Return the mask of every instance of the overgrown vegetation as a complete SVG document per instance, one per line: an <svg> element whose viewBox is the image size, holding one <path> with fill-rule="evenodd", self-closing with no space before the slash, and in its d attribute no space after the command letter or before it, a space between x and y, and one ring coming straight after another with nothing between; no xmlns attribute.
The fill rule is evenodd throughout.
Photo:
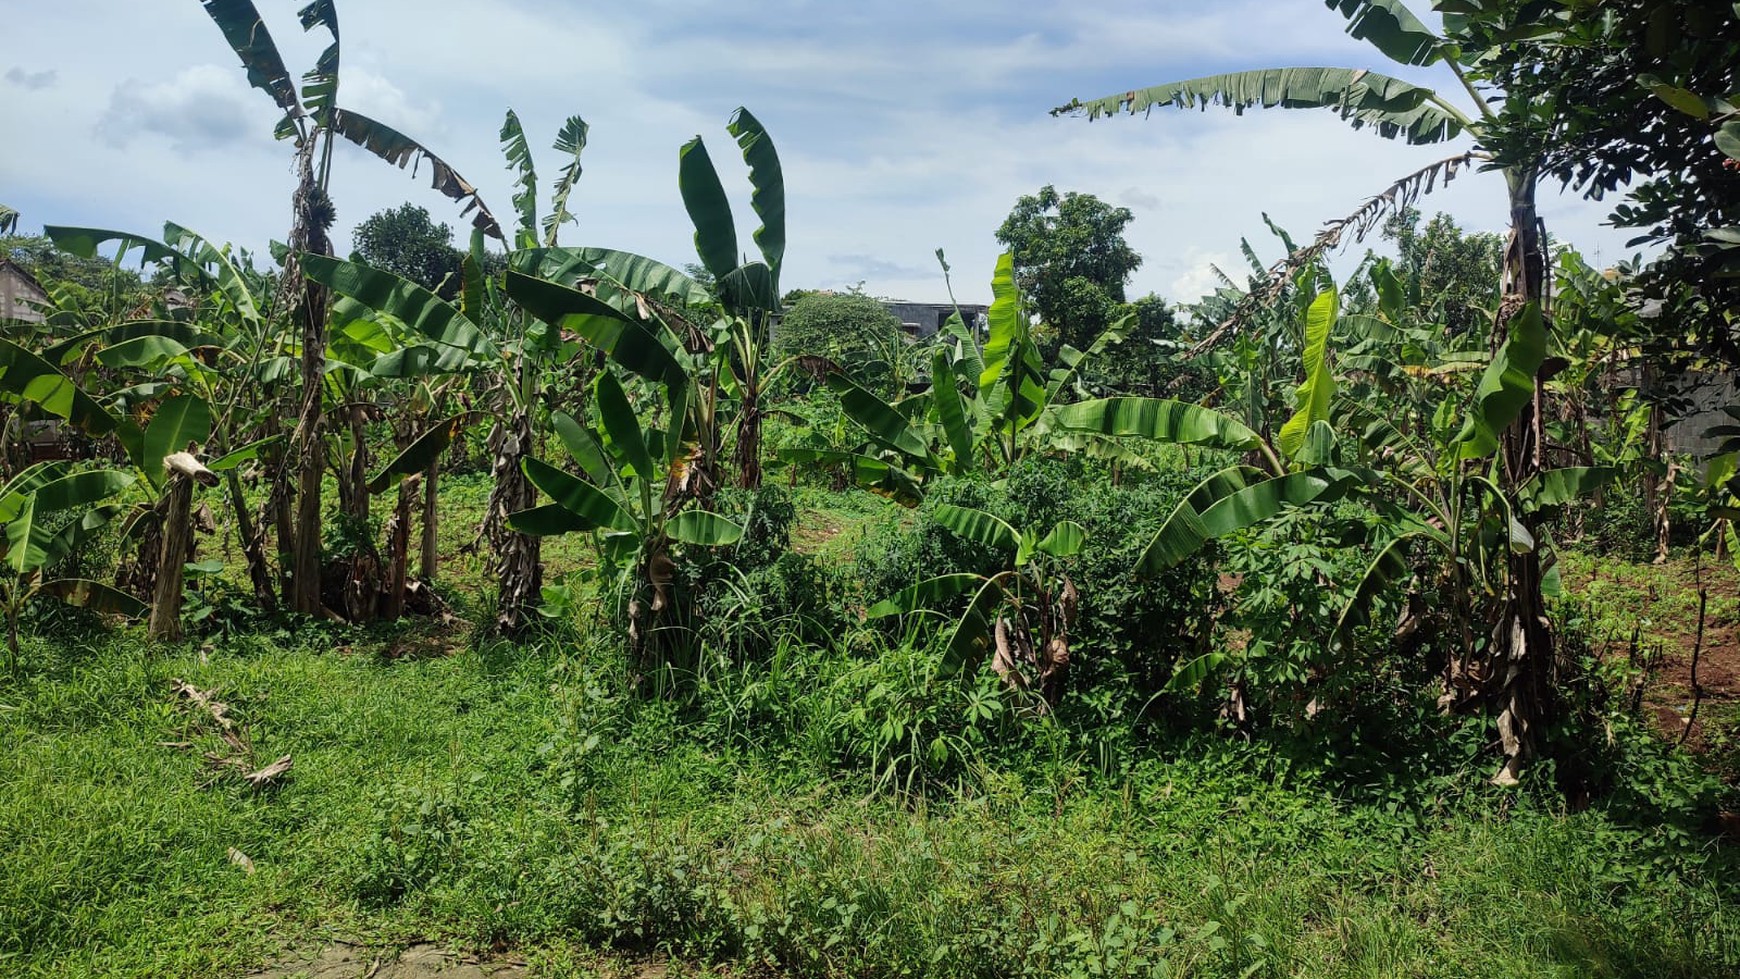
<svg viewBox="0 0 1740 979"><path fill-rule="evenodd" d="M1740 683L1740 425L1706 425L1714 452L1678 452L1673 430L1729 365L1683 239L1669 269L1597 268L1541 234L1534 188L1561 164L1543 139L1590 123L1515 61L1538 45L1543 73L1593 27L1574 15L1519 33L1528 5L1446 4L1439 34L1394 2L1329 2L1387 58L1446 70L1474 105L1365 70L1275 69L1190 80L1071 106L1091 116L1170 103L1321 108L1415 144L1473 134L1478 148L1408 175L1303 246L1271 224L1285 256L1267 264L1243 241L1251 273L1187 308L1125 298L1130 212L1050 187L1015 203L983 331L958 314L920 343L869 297L810 294L785 307L786 181L771 134L743 108L728 120L757 225L747 244L702 136L676 154L699 265L561 241L589 130L577 115L555 134L561 169L542 209L534 150L511 110L498 135L517 189L505 228L470 184L418 142L339 107L338 14L323 0L300 19L333 42L299 87L250 1L204 2L249 76L283 111L298 178L291 233L269 262L169 223L161 235L56 226L5 251L46 288L40 316L0 325L0 593L9 657L1 683L0 960L10 974L228 976L335 933L391 947L421 935L527 954L552 975L607 956L664 956L679 970L752 975L1717 975L1740 967L1733 850ZM468 249L412 206L371 218L349 261L333 255L329 160L337 135L400 167L417 158L474 222ZM1511 237L1472 234L1413 207L1434 184L1477 162L1506 174ZM1727 135L1735 108L1658 79L1642 88L1659 115L1698 106ZM1399 254L1369 255L1337 283L1326 256L1380 226Z"/></svg>

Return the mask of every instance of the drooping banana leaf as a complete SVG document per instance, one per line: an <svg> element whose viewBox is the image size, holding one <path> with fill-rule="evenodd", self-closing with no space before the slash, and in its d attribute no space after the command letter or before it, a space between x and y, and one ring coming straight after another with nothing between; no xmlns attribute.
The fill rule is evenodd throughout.
<svg viewBox="0 0 1740 979"><path fill-rule="evenodd" d="M1198 657L1176 670L1163 688L1163 692L1170 693L1196 692L1200 690L1204 682L1216 673L1229 659L1225 653L1211 652Z"/></svg>
<svg viewBox="0 0 1740 979"><path fill-rule="evenodd" d="M981 510L948 504L938 504L931 515L937 523L972 542L995 549L1014 551L1020 544L1020 534L1010 525L996 516Z"/></svg>
<svg viewBox="0 0 1740 979"><path fill-rule="evenodd" d="M482 330L457 309L417 283L385 271L320 255L305 254L299 257L305 274L311 279L376 311L393 316L435 344L450 349L451 355L444 351L440 368L457 371L471 358L494 360L500 356L498 349Z"/></svg>
<svg viewBox="0 0 1740 979"><path fill-rule="evenodd" d="M54 595L67 604L98 612L121 615L130 618L140 618L147 614L149 607L146 603L110 585L89 579L75 578L60 578L43 583L40 589L43 593Z"/></svg>
<svg viewBox="0 0 1740 979"><path fill-rule="evenodd" d="M552 427L568 452L579 464L590 480L599 487L620 482L616 467L610 462L599 437L592 431L564 412L556 412L551 415Z"/></svg>
<svg viewBox="0 0 1740 979"><path fill-rule="evenodd" d="M128 321L119 325L87 331L71 337L43 350L40 355L52 365L63 366L76 359L80 352L92 342L100 342L109 348L145 338L161 338L172 341L183 352L201 348L215 348L225 346L225 341L220 337L202 332L195 324L164 320Z"/></svg>
<svg viewBox="0 0 1740 979"><path fill-rule="evenodd" d="M553 148L570 160L558 178L552 193L551 213L544 219L545 247L556 248L560 227L566 223L578 223L567 206L573 189L582 173L581 156L587 142L589 126L579 115L570 116L559 132Z"/></svg>
<svg viewBox="0 0 1740 979"><path fill-rule="evenodd" d="M786 243L786 204L782 169L774 144L759 120L746 109L739 107L727 125L727 129L737 142L750 172L749 176L753 189L751 205L762 223L752 236L771 271L777 293L777 283Z"/></svg>
<svg viewBox="0 0 1740 979"><path fill-rule="evenodd" d="M1004 595L999 576L986 580L956 625L949 638L939 672L943 676L966 676L975 671L989 649L992 635L992 620Z"/></svg>
<svg viewBox="0 0 1740 979"><path fill-rule="evenodd" d="M1056 524L1046 536L1033 545L1033 550L1058 558L1068 558L1080 553L1086 541L1086 530L1078 523L1067 519Z"/></svg>
<svg viewBox="0 0 1740 979"><path fill-rule="evenodd" d="M1296 458L1304 446L1306 434L1316 423L1327 421L1335 393L1335 380L1328 364L1327 343L1338 312L1338 299L1334 290L1325 290L1314 299L1307 312L1302 355L1305 380L1297 390L1297 409L1283 426L1278 437L1278 447L1283 458L1291 460Z"/></svg>
<svg viewBox="0 0 1740 979"><path fill-rule="evenodd" d="M1328 67L1286 67L1228 73L1172 82L1060 107L1053 113L1083 113L1092 119L1126 110L1132 114L1151 112L1154 107L1169 105L1185 108L1224 105L1241 115L1247 108L1322 108L1334 111L1356 129L1371 125L1386 139L1402 138L1413 145L1442 142L1455 138L1470 124L1466 117L1437 100L1436 92L1396 78L1360 69Z"/></svg>
<svg viewBox="0 0 1740 979"><path fill-rule="evenodd" d="M916 506L923 499L923 491L917 480L903 469L880 459L857 453L829 450L802 448L786 448L778 451L777 458L781 464L812 466L840 466L848 468L855 485L909 507Z"/></svg>
<svg viewBox="0 0 1740 979"><path fill-rule="evenodd" d="M294 81L252 0L202 0L205 10L220 29L246 69L249 84L269 94L275 103L293 117L302 115Z"/></svg>
<svg viewBox="0 0 1740 979"><path fill-rule="evenodd" d="M955 573L935 577L921 581L874 605L865 613L868 620L935 609L945 601L969 590L984 580L982 576L969 573Z"/></svg>
<svg viewBox="0 0 1740 979"><path fill-rule="evenodd" d="M461 412L436 424L415 439L368 482L369 493L380 494L397 485L407 476L425 472L429 467L464 429L482 417L482 412Z"/></svg>
<svg viewBox="0 0 1740 979"><path fill-rule="evenodd" d="M105 435L117 428L117 420L79 386L46 361L10 340L0 338L0 395L35 404L44 411L62 418L91 436Z"/></svg>
<svg viewBox="0 0 1740 979"><path fill-rule="evenodd" d="M1052 409L1053 417L1062 427L1116 437L1137 437L1170 444L1199 445L1231 450L1247 451L1261 448L1261 438L1252 430L1232 417L1195 404L1163 399L1128 397L1116 397L1081 402Z"/></svg>
<svg viewBox="0 0 1740 979"><path fill-rule="evenodd" d="M593 280L612 287L613 293L607 293L603 298L623 312L629 311L616 301L613 294L623 294L631 305L636 295L645 296L673 306L708 306L715 299L706 288L682 271L641 255L607 248L574 247L522 250L511 255L509 266L513 271L541 278L569 288L577 288L581 282Z"/></svg>
<svg viewBox="0 0 1740 979"><path fill-rule="evenodd" d="M599 525L559 504L551 503L508 515L508 524L516 532L534 537L557 536L569 533L585 532L599 529Z"/></svg>
<svg viewBox="0 0 1740 979"><path fill-rule="evenodd" d="M1349 21L1347 31L1353 37L1369 41L1392 60L1405 65L1423 66L1437 62L1446 43L1434 34L1399 0L1326 0L1326 6L1339 11Z"/></svg>
<svg viewBox="0 0 1740 979"><path fill-rule="evenodd" d="M682 147L679 160L679 188L685 207L695 228L694 240L697 252L707 270L718 280L722 280L738 267L740 254L731 210L721 182L708 154L702 137L697 136Z"/></svg>
<svg viewBox="0 0 1740 979"><path fill-rule="evenodd" d="M0 524L11 521L21 512L27 496L40 486L66 475L67 463L60 461L47 461L31 465L10 480L0 491Z"/></svg>
<svg viewBox="0 0 1740 979"><path fill-rule="evenodd" d="M831 372L826 379L828 386L839 395L843 412L878 442L904 454L919 459L929 458L928 445L900 411L854 382L842 372Z"/></svg>
<svg viewBox="0 0 1740 979"><path fill-rule="evenodd" d="M643 480L652 480L659 474L641 424L620 383L611 371L601 371L594 384L595 403L605 431L616 450L629 465L635 476Z"/></svg>
<svg viewBox="0 0 1740 979"><path fill-rule="evenodd" d="M279 434L255 441L232 451L205 464L213 472L221 473L245 464L257 458L262 450L285 439L287 435Z"/></svg>
<svg viewBox="0 0 1740 979"><path fill-rule="evenodd" d="M331 35L332 41L319 57L315 68L304 74L302 95L307 111L322 128L331 128L337 108L340 60L340 34L337 16L332 0L314 0L300 10L300 22L305 31L311 31L318 27L325 27Z"/></svg>
<svg viewBox="0 0 1740 979"><path fill-rule="evenodd" d="M970 471L976 464L975 439L970 420L956 383L956 377L951 367L948 352L939 347L932 356L932 372L931 401L954 456L954 472Z"/></svg>
<svg viewBox="0 0 1740 979"><path fill-rule="evenodd" d="M381 123L351 111L340 109L335 114L334 129L356 144L390 164L403 169L415 163L427 163L430 168L433 188L451 200L467 202L461 216L477 213L472 219L473 226L495 239L506 241L501 227L472 184L461 176L448 164L417 141Z"/></svg>
<svg viewBox="0 0 1740 979"><path fill-rule="evenodd" d="M687 374L673 349L674 340L655 334L649 327L603 301L574 289L510 270L507 274L507 295L533 315L557 328L577 333L631 372L664 385L671 391L681 390L687 383Z"/></svg>
<svg viewBox="0 0 1740 979"><path fill-rule="evenodd" d="M588 528L605 528L623 531L637 530L637 523L618 502L595 487L536 458L526 458L523 464L524 472L533 484L568 512L586 523Z"/></svg>
<svg viewBox="0 0 1740 979"><path fill-rule="evenodd" d="M1368 622L1371 607L1377 596L1395 583L1412 575L1406 560L1409 548L1422 537L1417 534L1405 534L1390 541L1371 561L1339 616L1330 640L1332 644L1344 643L1354 630Z"/></svg>
<svg viewBox="0 0 1740 979"><path fill-rule="evenodd" d="M214 246L207 238L170 221L164 227L164 243L190 259L216 285L219 295L240 318L249 323L259 321L260 315L257 301L245 278L228 256L225 250Z"/></svg>
<svg viewBox="0 0 1740 979"><path fill-rule="evenodd" d="M1205 509L1201 508L1199 496L1206 487L1200 485L1186 500L1181 502L1151 541L1142 558L1143 568L1157 570L1175 565L1207 542L1264 521L1285 509L1338 498L1349 484L1344 474L1323 470L1307 470L1234 488L1238 480L1225 478L1215 489L1231 489ZM1228 472L1224 471L1209 479L1222 479Z"/></svg>
<svg viewBox="0 0 1740 979"><path fill-rule="evenodd" d="M702 510L685 510L668 520L665 525L665 531L668 536L679 542L696 546L727 546L736 542L742 536L742 527L719 514Z"/></svg>
<svg viewBox="0 0 1740 979"><path fill-rule="evenodd" d="M1521 487L1519 497L1533 508L1556 507L1591 496L1598 489L1618 477L1618 470L1613 467L1568 467L1536 473Z"/></svg>
<svg viewBox="0 0 1740 979"><path fill-rule="evenodd" d="M139 248L143 254L143 261L151 263L171 262L179 269L199 266L192 258L159 241L126 232L102 229L50 225L44 227L44 234L52 240L58 248L83 258L98 258L101 245L115 240L123 251Z"/></svg>

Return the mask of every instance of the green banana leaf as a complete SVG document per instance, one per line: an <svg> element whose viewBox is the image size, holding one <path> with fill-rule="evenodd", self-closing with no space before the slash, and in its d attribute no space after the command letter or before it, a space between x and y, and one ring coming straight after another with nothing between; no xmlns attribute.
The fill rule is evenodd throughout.
<svg viewBox="0 0 1740 979"><path fill-rule="evenodd" d="M577 333L629 371L678 391L687 384L687 373L666 340L639 322L601 300L565 286L509 270L507 274L507 295L536 317L557 328Z"/></svg>
<svg viewBox="0 0 1740 979"><path fill-rule="evenodd" d="M939 347L932 356L932 404L954 456L953 471L958 472L970 471L976 464L975 440L970 421L958 388L947 351Z"/></svg>
<svg viewBox="0 0 1740 979"><path fill-rule="evenodd" d="M1548 337L1538 304L1530 303L1512 320L1510 335L1489 364L1476 389L1470 414L1457 438L1460 459L1487 458L1498 449L1500 435L1532 401L1536 376L1545 358Z"/></svg>
<svg viewBox="0 0 1740 979"><path fill-rule="evenodd" d="M1019 547L1020 535L1013 527L999 518L984 511L945 503L937 505L931 515L936 522L960 536L980 545L992 548L1012 551Z"/></svg>
<svg viewBox="0 0 1740 979"><path fill-rule="evenodd" d="M955 573L935 577L921 581L874 605L866 613L866 619L875 619L935 609L945 601L971 589L984 580L983 576L967 573Z"/></svg>
<svg viewBox="0 0 1740 979"><path fill-rule="evenodd" d="M117 614L130 618L142 618L148 613L149 607L146 603L110 585L89 579L75 578L61 578L44 582L39 589L44 593L54 595L67 604L109 614Z"/></svg>
<svg viewBox="0 0 1740 979"><path fill-rule="evenodd" d="M740 254L731 209L718 175L710 159L702 137L696 136L681 148L679 160L679 188L684 205L695 228L694 240L696 249L704 267L718 280L723 280L738 267Z"/></svg>
<svg viewBox="0 0 1740 979"><path fill-rule="evenodd" d="M535 458L526 458L523 463L523 469L529 480L556 503L585 523L587 529L602 528L630 532L639 530L639 524L618 502L597 488L565 472Z"/></svg>
<svg viewBox="0 0 1740 979"><path fill-rule="evenodd" d="M1446 43L1434 34L1399 0L1326 0L1326 7L1340 11L1349 21L1347 31L1353 37L1368 41L1391 60L1405 65L1422 66L1432 64L1441 59Z"/></svg>
<svg viewBox="0 0 1740 979"><path fill-rule="evenodd" d="M913 458L926 459L930 455L928 445L900 411L854 382L842 372L837 370L828 373L826 384L839 395L843 412L880 443Z"/></svg>
<svg viewBox="0 0 1740 979"><path fill-rule="evenodd" d="M188 450L190 443L203 444L210 439L212 423L210 406L204 399L194 395L179 395L167 399L158 406L144 432L140 466L152 486L162 487L167 477L164 468L164 459L171 454Z"/></svg>
<svg viewBox="0 0 1740 979"><path fill-rule="evenodd" d="M595 400L603 426L617 452L628 464L634 475L643 480L655 479L658 473L641 424L623 389L613 373L605 371L600 373L594 385Z"/></svg>
<svg viewBox="0 0 1740 979"><path fill-rule="evenodd" d="M1166 443L1185 445L1204 445L1214 448L1245 451L1259 449L1263 443L1256 433L1234 418L1198 405L1172 400L1130 397L1116 397L1081 402L1052 409L1053 418L1064 428L1092 432L1107 436L1138 437Z"/></svg>
<svg viewBox="0 0 1740 979"><path fill-rule="evenodd" d="M956 624L949 638L939 672L943 676L967 676L976 670L991 645L993 617L1004 596L999 576L987 579Z"/></svg>
<svg viewBox="0 0 1740 979"><path fill-rule="evenodd" d="M1338 312L1338 296L1332 288L1319 293L1307 311L1302 357L1306 380L1297 390L1297 410L1283 426L1278 437L1278 447L1283 459L1296 459L1304 445L1307 431L1317 422L1327 421L1335 393L1335 380L1329 366L1327 355L1328 340Z"/></svg>
<svg viewBox="0 0 1740 979"><path fill-rule="evenodd" d="M467 411L459 413L436 424L415 439L368 482L369 493L379 494L398 484L408 475L424 473L429 467L463 430L483 416L482 412Z"/></svg>
<svg viewBox="0 0 1740 979"><path fill-rule="evenodd" d="M679 542L696 546L727 546L739 540L742 534L741 526L718 514L702 510L684 510L665 522L665 533L671 538Z"/></svg>
<svg viewBox="0 0 1740 979"><path fill-rule="evenodd" d="M592 482L599 487L621 482L616 468L610 461L599 437L568 414L556 411L551 417L552 427L572 458L576 460Z"/></svg>
<svg viewBox="0 0 1740 979"><path fill-rule="evenodd" d="M726 126L739 145L744 161L750 169L749 178L753 188L751 204L762 224L752 235L776 282L786 246L786 205L782 168L773 143L762 124L745 108L739 107Z"/></svg>
<svg viewBox="0 0 1740 979"><path fill-rule="evenodd" d="M1221 74L1171 82L1084 102L1077 100L1052 111L1056 114L1081 113L1093 119L1123 111L1148 114L1156 105L1195 108L1221 104L1240 114L1250 108L1319 108L1332 110L1356 129L1372 125L1384 139L1401 138L1414 145L1437 143L1455 139L1470 123L1464 115L1437 102L1432 90L1386 75L1362 69L1327 67L1284 67Z"/></svg>
<svg viewBox="0 0 1740 979"><path fill-rule="evenodd" d="M1397 582L1411 576L1412 571L1407 562L1408 551L1416 541L1423 539L1423 534L1405 534L1392 540L1376 554L1362 575L1354 591L1338 617L1337 623L1331 635L1331 644L1345 643L1353 631L1368 622L1371 607L1377 596Z"/></svg>
<svg viewBox="0 0 1740 979"><path fill-rule="evenodd" d="M567 206L573 189L582 173L581 158L587 142L589 126L579 115L569 117L557 135L553 148L567 157L569 161L558 178L552 193L551 212L544 220L545 246L556 248L560 227L566 223L578 223Z"/></svg>
<svg viewBox="0 0 1740 979"><path fill-rule="evenodd" d="M385 271L319 255L303 254L300 259L304 274L311 279L378 312L396 317L414 331L440 347L446 348L439 367L457 371L468 363L468 357L492 361L500 358L500 352L484 332L457 309L417 283Z"/></svg>
<svg viewBox="0 0 1740 979"><path fill-rule="evenodd" d="M12 341L0 337L0 394L37 405L44 411L62 418L91 436L101 436L113 431L119 423L99 403L51 364Z"/></svg>

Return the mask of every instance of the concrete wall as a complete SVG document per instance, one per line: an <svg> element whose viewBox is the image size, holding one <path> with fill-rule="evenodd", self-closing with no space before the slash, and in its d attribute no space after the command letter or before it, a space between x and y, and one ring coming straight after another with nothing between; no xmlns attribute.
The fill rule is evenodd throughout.
<svg viewBox="0 0 1740 979"><path fill-rule="evenodd" d="M0 320L10 320L37 323L44 322L44 313L28 304L35 302L48 303L49 297L27 275L8 262L0 262Z"/></svg>
<svg viewBox="0 0 1740 979"><path fill-rule="evenodd" d="M892 302L885 301L881 304L902 323L908 335L920 340L928 339L936 334L948 317L954 313L955 307L949 304ZM961 305L960 311L969 328L983 330L988 312L988 307L979 305Z"/></svg>

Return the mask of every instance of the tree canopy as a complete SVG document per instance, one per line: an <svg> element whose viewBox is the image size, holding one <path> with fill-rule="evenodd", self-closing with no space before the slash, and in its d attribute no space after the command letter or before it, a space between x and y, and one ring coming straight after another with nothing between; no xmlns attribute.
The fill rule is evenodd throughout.
<svg viewBox="0 0 1740 979"><path fill-rule="evenodd" d="M1049 184L1034 195L1022 196L995 235L1014 255L1016 281L1038 316L1049 328L1051 347L1065 343L1084 349L1110 322L1113 310L1125 301L1125 283L1143 261L1122 235L1134 216L1128 209L1107 204L1092 194L1069 192L1061 194Z"/></svg>

